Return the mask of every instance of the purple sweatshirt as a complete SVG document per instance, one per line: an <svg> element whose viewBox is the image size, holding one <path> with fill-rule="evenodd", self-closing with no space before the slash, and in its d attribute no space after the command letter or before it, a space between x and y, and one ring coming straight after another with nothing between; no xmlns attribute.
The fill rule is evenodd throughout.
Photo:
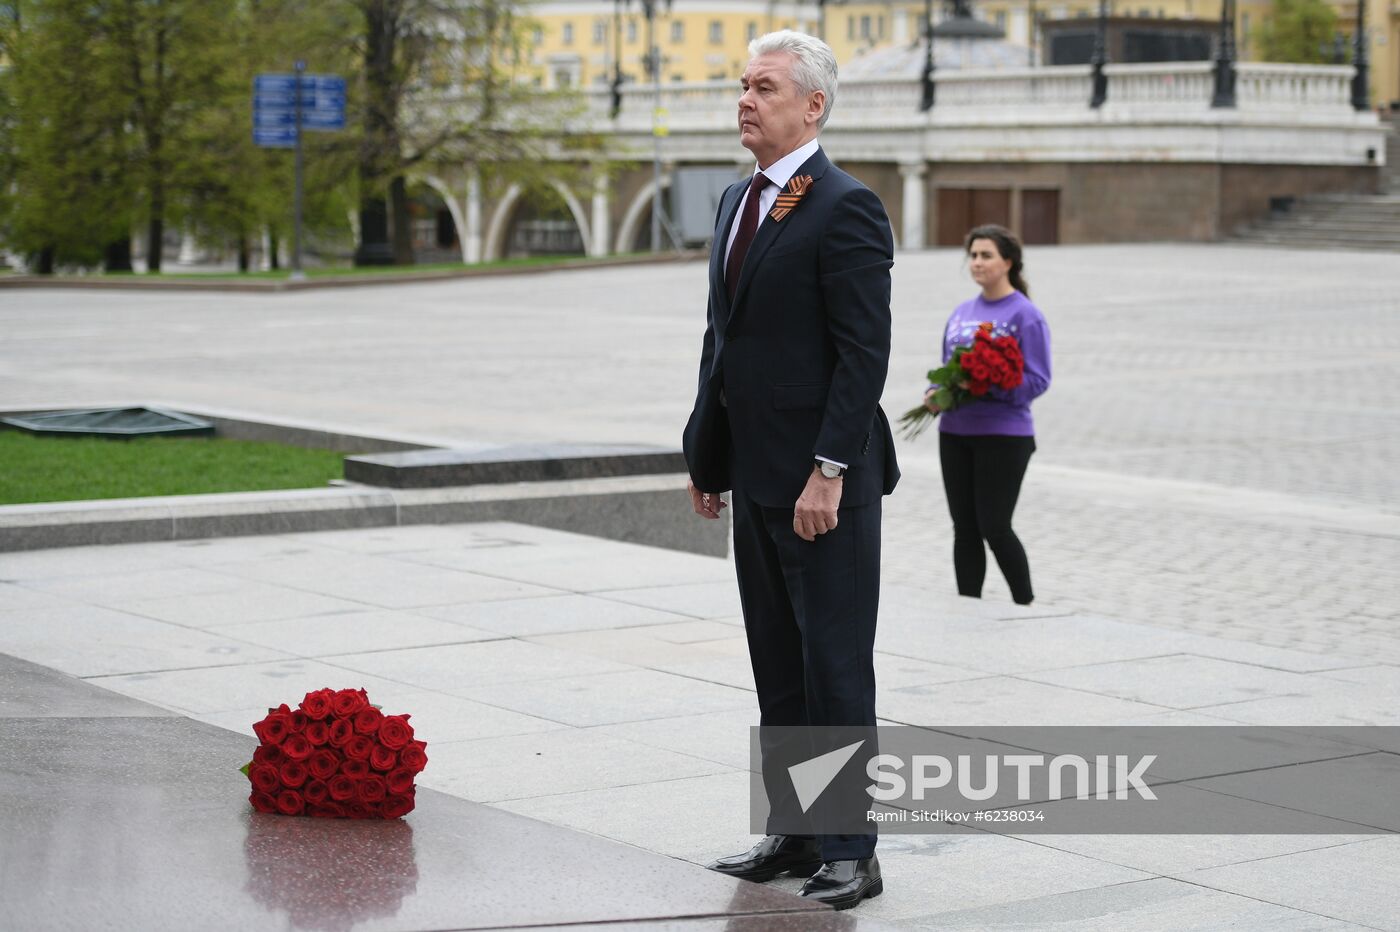
<svg viewBox="0 0 1400 932"><path fill-rule="evenodd" d="M1022 293L1015 291L1002 299L990 302L980 295L958 306L951 315L944 331L942 361L946 363L956 347L970 344L979 325L984 322L992 322L995 336L1012 335L1018 339L1024 359L1024 376L1021 386L1008 391L993 386L986 395L939 417L941 432L959 435L995 435L1034 436L1034 427L1030 403L1048 389L1051 379L1051 358L1048 326L1040 310Z"/></svg>

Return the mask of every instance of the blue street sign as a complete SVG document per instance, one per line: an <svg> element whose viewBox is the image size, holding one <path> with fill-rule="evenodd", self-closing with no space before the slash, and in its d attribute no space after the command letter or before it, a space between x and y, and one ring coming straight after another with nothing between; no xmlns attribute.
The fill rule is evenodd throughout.
<svg viewBox="0 0 1400 932"><path fill-rule="evenodd" d="M258 127L253 130L253 137L255 144L261 147L284 148L295 148L297 136L295 126L287 126L285 127Z"/></svg>
<svg viewBox="0 0 1400 932"><path fill-rule="evenodd" d="M257 145L271 147L294 147L296 143L297 74L272 73L254 76L254 140ZM300 81L301 126L305 129L315 131L341 130L345 128L346 84L344 77L333 75L314 75L302 74Z"/></svg>

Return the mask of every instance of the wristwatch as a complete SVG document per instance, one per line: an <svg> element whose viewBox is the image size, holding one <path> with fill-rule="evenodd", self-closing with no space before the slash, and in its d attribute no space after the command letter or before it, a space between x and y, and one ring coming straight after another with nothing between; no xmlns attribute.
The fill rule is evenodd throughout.
<svg viewBox="0 0 1400 932"><path fill-rule="evenodd" d="M822 460L815 460L816 464L824 478L831 479L842 478L847 469L834 463Z"/></svg>

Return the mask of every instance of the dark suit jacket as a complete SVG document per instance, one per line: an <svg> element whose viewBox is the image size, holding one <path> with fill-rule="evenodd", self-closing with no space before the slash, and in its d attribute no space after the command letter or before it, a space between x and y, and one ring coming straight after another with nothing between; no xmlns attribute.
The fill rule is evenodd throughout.
<svg viewBox="0 0 1400 932"><path fill-rule="evenodd" d="M710 263L708 318L702 348L697 399L683 438L691 479L700 490L713 493L737 488L762 506L792 508L806 484L816 455L849 464L841 506L867 504L892 491L899 477L889 423L878 402L884 387L890 349L890 272L894 239L880 199L851 176L832 165L820 148L794 175L812 175L813 183L796 207L780 222L764 214L746 258L732 307L728 299L723 274L728 235L749 180L731 186L721 199Z"/></svg>

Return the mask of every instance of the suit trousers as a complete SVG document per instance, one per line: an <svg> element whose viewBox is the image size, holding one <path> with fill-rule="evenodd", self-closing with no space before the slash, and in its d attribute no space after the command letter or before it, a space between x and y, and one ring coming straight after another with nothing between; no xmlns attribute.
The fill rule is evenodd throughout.
<svg viewBox="0 0 1400 932"><path fill-rule="evenodd" d="M793 531L793 509L761 507L736 487L732 496L736 569L750 655L763 726L875 726L875 688L873 653L879 590L881 502L838 509L837 527L807 543ZM823 860L866 858L874 853L876 833L819 836ZM772 811L791 811L791 780L781 767L771 775L765 765L764 780Z"/></svg>

